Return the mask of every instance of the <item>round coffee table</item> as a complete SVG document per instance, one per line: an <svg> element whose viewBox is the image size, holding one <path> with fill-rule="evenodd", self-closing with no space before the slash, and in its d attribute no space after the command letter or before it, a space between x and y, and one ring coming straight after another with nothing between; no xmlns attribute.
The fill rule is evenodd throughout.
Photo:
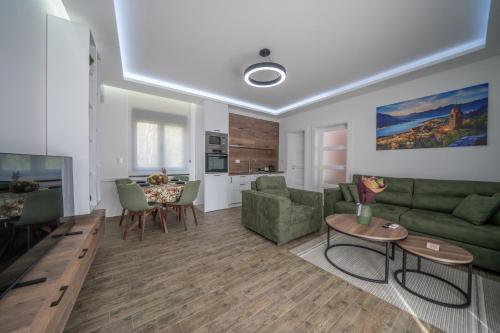
<svg viewBox="0 0 500 333"><path fill-rule="evenodd" d="M453 245L443 241L421 236L410 236L404 240L398 241L397 244L403 251L403 258L402 269L395 271L394 276L396 282L406 290L415 295L425 300L438 305L454 308L463 308L469 306L471 301L472 275L472 269L473 255L461 247ZM406 283L406 273L409 272L428 276L443 282L452 287L465 297L465 302L458 304L447 303L439 301L423 295L416 291L409 288ZM449 281L428 272L424 272L421 268L421 258L445 265L466 265L468 273L467 286L466 292L458 286ZM417 269L407 269L407 252L417 257ZM431 249L427 247L428 242L439 246L439 250ZM401 279L398 278L399 274L401 274Z"/></svg>
<svg viewBox="0 0 500 333"><path fill-rule="evenodd" d="M366 281L380 283L388 283L389 265L389 259L394 259L394 242L404 239L408 236L408 232L402 225L395 229L385 228L382 226L390 222L380 218L373 218L372 222L368 225L361 225L356 222L356 215L350 214L334 214L326 217L326 223L328 227L327 234L327 247L324 254L329 263L333 266L346 274ZM353 247L362 248L385 256L385 274L383 279L376 279L355 274L335 264L328 256L328 251L335 247ZM350 236L369 241L380 242L385 243L386 247L385 253L381 251L361 245L345 243L335 244L330 244L330 228L340 233Z"/></svg>

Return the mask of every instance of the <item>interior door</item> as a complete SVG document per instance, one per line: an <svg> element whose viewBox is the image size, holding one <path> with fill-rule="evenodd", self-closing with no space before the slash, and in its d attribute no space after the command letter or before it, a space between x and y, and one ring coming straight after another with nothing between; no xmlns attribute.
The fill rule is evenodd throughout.
<svg viewBox="0 0 500 333"><path fill-rule="evenodd" d="M298 132L291 132L287 134L287 169L286 173L287 181L288 186L298 188L304 188L304 142L305 138L304 131L300 131Z"/></svg>

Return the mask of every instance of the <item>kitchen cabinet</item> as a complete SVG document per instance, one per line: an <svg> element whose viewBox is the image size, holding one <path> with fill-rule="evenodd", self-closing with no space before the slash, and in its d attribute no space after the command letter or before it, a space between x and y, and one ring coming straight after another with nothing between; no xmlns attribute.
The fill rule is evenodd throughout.
<svg viewBox="0 0 500 333"><path fill-rule="evenodd" d="M279 123L230 113L229 118L229 172L233 174L247 172L251 173L270 165L277 169L278 163Z"/></svg>
<svg viewBox="0 0 500 333"><path fill-rule="evenodd" d="M229 205L234 206L240 205L242 202L242 191L251 189L251 182L256 180L258 177L265 176L271 176L284 175L281 173L271 173L267 174L256 174L234 175L230 176L228 191Z"/></svg>
<svg viewBox="0 0 500 333"><path fill-rule="evenodd" d="M251 181L255 181L257 175L238 175L234 176L230 176L230 185L228 190L230 199L229 202L230 205L241 204L242 200L242 190L251 190Z"/></svg>
<svg viewBox="0 0 500 333"><path fill-rule="evenodd" d="M230 179L227 173L220 173L216 174L205 174L204 195L204 211L207 212L224 209L228 207L228 193L227 189L229 185Z"/></svg>
<svg viewBox="0 0 500 333"><path fill-rule="evenodd" d="M205 127L205 131L215 132L220 133L228 133L229 129L229 112L228 105L226 104L215 102L216 101L205 100L202 105L203 105L202 113L204 113Z"/></svg>

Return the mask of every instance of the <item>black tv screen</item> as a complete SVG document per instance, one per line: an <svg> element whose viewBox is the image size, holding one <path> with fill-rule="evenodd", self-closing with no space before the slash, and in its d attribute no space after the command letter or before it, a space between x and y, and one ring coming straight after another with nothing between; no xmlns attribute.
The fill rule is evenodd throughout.
<svg viewBox="0 0 500 333"><path fill-rule="evenodd" d="M60 217L74 215L72 160L71 157L0 153L0 293L11 285L36 261L54 244L45 239L48 234L58 228L61 222Z"/></svg>

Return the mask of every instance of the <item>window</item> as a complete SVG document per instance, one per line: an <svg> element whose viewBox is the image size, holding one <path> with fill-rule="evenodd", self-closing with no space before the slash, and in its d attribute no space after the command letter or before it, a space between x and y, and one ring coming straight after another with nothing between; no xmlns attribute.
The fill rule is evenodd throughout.
<svg viewBox="0 0 500 333"><path fill-rule="evenodd" d="M188 173L187 157L188 155L188 130L187 128L188 120L187 116L135 109L132 112L132 172L136 174L145 174L153 172L158 172L162 167L166 168L169 174L182 173Z"/></svg>

